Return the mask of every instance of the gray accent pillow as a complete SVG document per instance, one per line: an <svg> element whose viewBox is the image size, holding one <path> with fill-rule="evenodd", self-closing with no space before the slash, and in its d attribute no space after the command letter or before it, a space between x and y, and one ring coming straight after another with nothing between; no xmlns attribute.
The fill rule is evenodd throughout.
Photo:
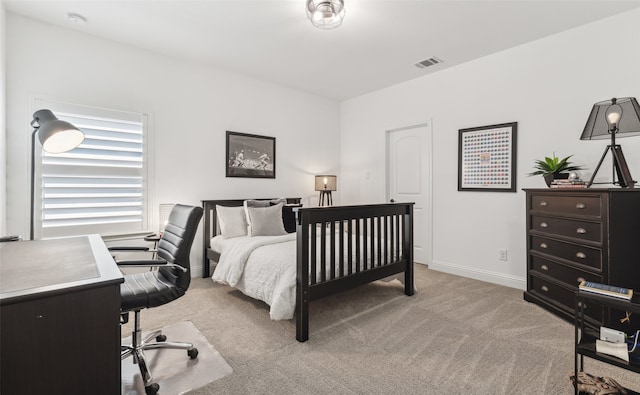
<svg viewBox="0 0 640 395"><path fill-rule="evenodd" d="M248 207L261 208L268 207L279 203L286 204L286 198L276 198L278 199L266 200L244 200L243 205L245 212L247 225L248 223L250 227L250 222L249 214L247 210ZM250 229L248 229L247 234L251 235Z"/></svg>
<svg viewBox="0 0 640 395"><path fill-rule="evenodd" d="M277 198L279 199L267 200L247 200L243 201L245 209L247 207L269 207L270 205L274 205L280 203L286 204L286 198Z"/></svg>
<svg viewBox="0 0 640 395"><path fill-rule="evenodd" d="M221 234L225 239L247 235L247 222L244 207L240 206L232 207L216 205L216 211Z"/></svg>
<svg viewBox="0 0 640 395"><path fill-rule="evenodd" d="M284 228L282 217L282 202L275 205L267 207L246 207L246 213L249 220L249 230L248 234L251 236L275 236L288 234L287 233Z"/></svg>
<svg viewBox="0 0 640 395"><path fill-rule="evenodd" d="M269 205L269 201L267 200L245 200L243 203L244 207L268 207Z"/></svg>

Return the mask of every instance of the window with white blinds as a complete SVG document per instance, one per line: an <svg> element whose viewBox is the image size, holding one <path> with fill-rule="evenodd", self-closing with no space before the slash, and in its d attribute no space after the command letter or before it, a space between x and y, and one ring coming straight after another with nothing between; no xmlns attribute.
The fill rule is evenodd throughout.
<svg viewBox="0 0 640 395"><path fill-rule="evenodd" d="M85 133L85 139L80 146L66 153L52 154L42 151L40 180L40 237L44 238L93 233L98 233L104 236L130 234L147 230L147 173L145 139L146 117L142 114L88 108L84 113L79 105L71 111L61 106L64 110L52 110L59 119L69 122Z"/></svg>

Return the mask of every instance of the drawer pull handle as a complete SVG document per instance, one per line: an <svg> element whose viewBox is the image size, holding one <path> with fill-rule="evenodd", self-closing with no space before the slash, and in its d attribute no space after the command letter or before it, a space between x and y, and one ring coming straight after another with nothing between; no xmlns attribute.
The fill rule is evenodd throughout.
<svg viewBox="0 0 640 395"><path fill-rule="evenodd" d="M549 291L549 288L547 286L543 285L541 288L542 291L547 292Z"/></svg>
<svg viewBox="0 0 640 395"><path fill-rule="evenodd" d="M545 222L541 222L540 225L541 228L547 228L548 226L549 225Z"/></svg>
<svg viewBox="0 0 640 395"><path fill-rule="evenodd" d="M545 249L549 247L548 246L546 243L541 243L540 245L540 249L541 248Z"/></svg>
<svg viewBox="0 0 640 395"><path fill-rule="evenodd" d="M582 209L586 208L586 205L583 203L577 203L576 206L577 209Z"/></svg>
<svg viewBox="0 0 640 395"><path fill-rule="evenodd" d="M580 302L579 301L578 306L584 309L587 309L588 308L587 304L583 303L584 302Z"/></svg>
<svg viewBox="0 0 640 395"><path fill-rule="evenodd" d="M549 204L545 201L542 201L538 204L541 206L546 206Z"/></svg>
<svg viewBox="0 0 640 395"><path fill-rule="evenodd" d="M576 233L581 234L586 234L587 232L587 230L583 228L577 228L576 231Z"/></svg>
<svg viewBox="0 0 640 395"><path fill-rule="evenodd" d="M546 265L542 265L541 268L541 270L546 271L548 271L548 266Z"/></svg>
<svg viewBox="0 0 640 395"><path fill-rule="evenodd" d="M583 283L581 282L585 281L585 279L581 277L578 277L577 280L578 283Z"/></svg>
<svg viewBox="0 0 640 395"><path fill-rule="evenodd" d="M578 252L577 254L576 252L576 257L581 259L585 259L586 258L586 254L582 252Z"/></svg>

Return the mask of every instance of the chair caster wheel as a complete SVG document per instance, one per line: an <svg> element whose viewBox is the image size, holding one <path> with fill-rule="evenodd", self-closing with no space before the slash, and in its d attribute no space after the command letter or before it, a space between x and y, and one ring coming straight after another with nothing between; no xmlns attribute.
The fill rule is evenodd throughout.
<svg viewBox="0 0 640 395"><path fill-rule="evenodd" d="M159 390L159 384L155 383L153 383L148 386L145 387L145 391L146 395L156 395Z"/></svg>
<svg viewBox="0 0 640 395"><path fill-rule="evenodd" d="M197 348L193 348L193 349L187 351L188 355L191 358L189 359L193 359L197 358L198 354L199 353Z"/></svg>
<svg viewBox="0 0 640 395"><path fill-rule="evenodd" d="M156 341L159 342L163 342L167 340L167 339L166 335L161 335L163 334L156 336Z"/></svg>

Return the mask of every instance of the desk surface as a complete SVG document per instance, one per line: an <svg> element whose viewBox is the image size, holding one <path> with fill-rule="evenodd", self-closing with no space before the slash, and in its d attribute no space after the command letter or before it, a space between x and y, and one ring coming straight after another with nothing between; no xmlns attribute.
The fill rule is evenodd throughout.
<svg viewBox="0 0 640 395"><path fill-rule="evenodd" d="M75 288L89 288L111 282L120 283L124 281L121 273L99 235L83 236L44 240L0 243L0 305L20 302L47 294L65 291Z"/></svg>

